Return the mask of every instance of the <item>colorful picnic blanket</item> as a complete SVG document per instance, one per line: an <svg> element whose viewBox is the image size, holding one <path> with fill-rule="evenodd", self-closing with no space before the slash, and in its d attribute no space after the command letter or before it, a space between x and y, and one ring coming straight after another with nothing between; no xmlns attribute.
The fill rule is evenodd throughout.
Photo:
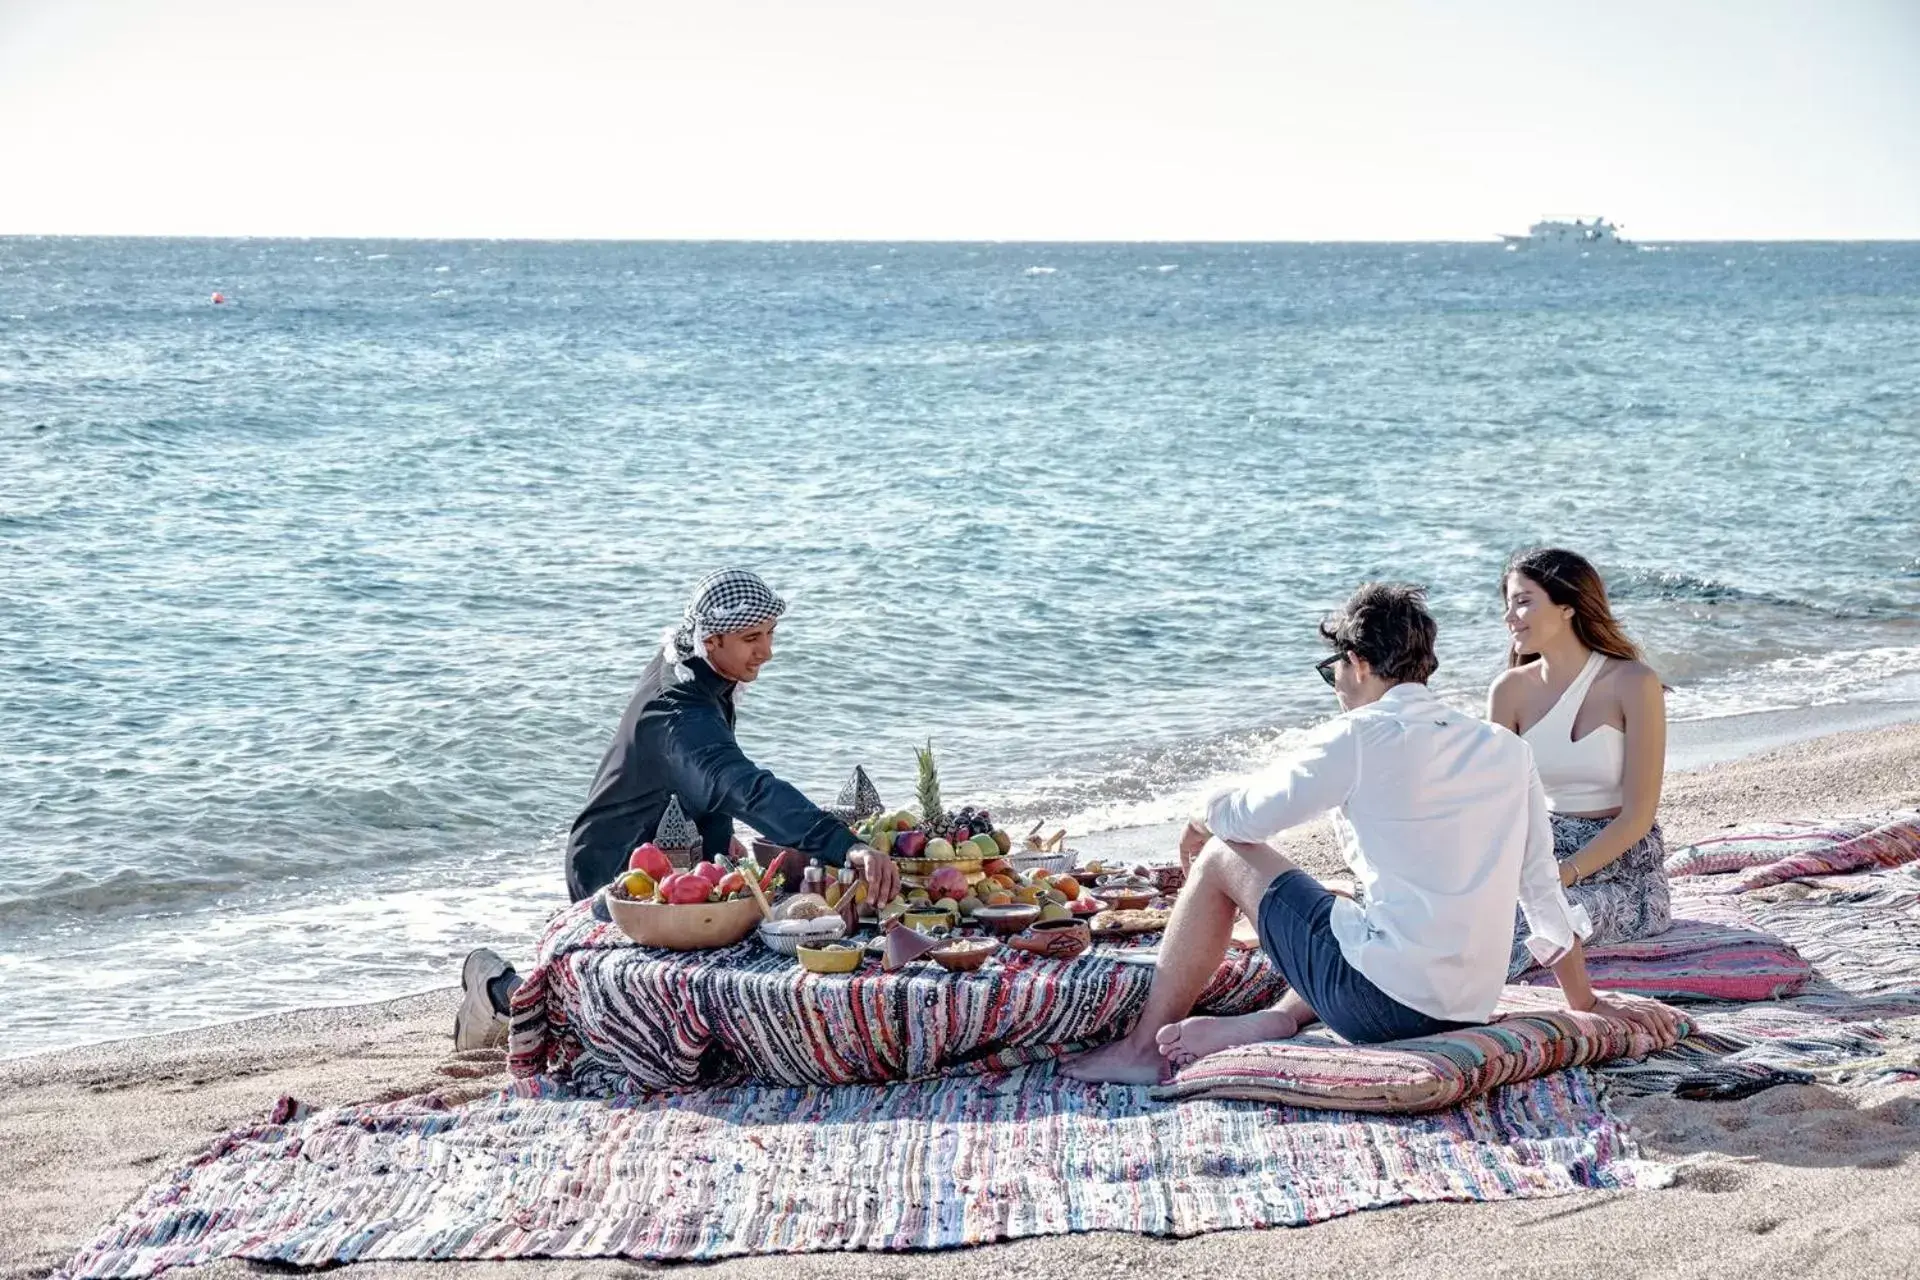
<svg viewBox="0 0 1920 1280"><path fill-rule="evenodd" d="M957 1071L998 1070L1056 1056L1125 1031L1139 1015L1153 974L1153 950L1141 944L1103 943L1073 961L1042 959L1008 948L977 973L957 974L923 963L887 974L874 962L852 975L814 975L751 938L729 949L673 953L634 945L616 926L598 921L584 902L557 916L540 944L536 966L513 997L509 1064L515 1076L551 1075L600 1093L680 1088L750 1079L797 1086L916 1079ZM1204 1011L1238 1014L1269 1006L1285 985L1259 952L1231 951L1200 1000Z"/></svg>
<svg viewBox="0 0 1920 1280"><path fill-rule="evenodd" d="M1006 1074L827 1089L753 1085L660 1097L588 1098L550 1079L525 1079L504 1092L451 1108L432 1099L311 1111L288 1101L271 1121L232 1134L110 1222L68 1265L73 1280L146 1275L232 1256L306 1267L385 1259L589 1258L698 1259L835 1250L929 1249L1092 1230L1184 1236L1219 1230L1304 1224L1396 1203L1558 1196L1580 1189L1663 1185L1666 1170L1646 1164L1584 1070L1558 1072L1448 1110L1417 1116L1381 1116L1225 1101L1153 1102L1145 1089L1079 1085L1040 1065Z"/></svg>

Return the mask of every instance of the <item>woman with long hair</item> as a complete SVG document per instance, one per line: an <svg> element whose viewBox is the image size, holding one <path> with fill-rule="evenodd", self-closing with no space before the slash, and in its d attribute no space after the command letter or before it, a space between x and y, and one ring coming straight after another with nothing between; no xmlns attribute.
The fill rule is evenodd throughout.
<svg viewBox="0 0 1920 1280"><path fill-rule="evenodd" d="M1528 741L1548 800L1561 879L1571 902L1587 911L1594 929L1589 947L1662 933L1671 925L1663 836L1656 819L1664 769L1666 726L1663 685L1611 613L1603 581L1590 562L1571 551L1548 548L1515 554L1502 577L1506 627L1511 638L1507 668L1490 687L1488 717ZM1532 962L1522 942L1516 941L1509 973L1518 974Z"/></svg>

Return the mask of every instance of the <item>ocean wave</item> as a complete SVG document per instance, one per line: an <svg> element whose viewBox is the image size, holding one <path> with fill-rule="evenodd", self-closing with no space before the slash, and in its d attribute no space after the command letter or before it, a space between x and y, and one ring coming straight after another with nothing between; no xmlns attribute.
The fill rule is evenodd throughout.
<svg viewBox="0 0 1920 1280"><path fill-rule="evenodd" d="M0 894L0 923L10 923L49 913L77 915L125 912L131 906L147 912L198 906L221 895L245 890L257 885L260 869L217 875L158 872L135 867L121 867L102 877L75 871L65 871L12 893Z"/></svg>
<svg viewBox="0 0 1920 1280"><path fill-rule="evenodd" d="M1630 602L1649 601L1681 601L1717 605L1725 604L1758 603L1808 611L1826 616L1838 616L1833 610L1806 600L1772 591L1750 589L1681 571L1642 569L1632 569L1609 578L1608 593L1613 600Z"/></svg>
<svg viewBox="0 0 1920 1280"><path fill-rule="evenodd" d="M1679 570L1631 569L1609 576L1607 590L1612 601L1625 603L1676 602L1716 606L1765 606L1832 620L1895 618L1912 615L1911 607L1867 604L1829 605L1778 591L1749 588Z"/></svg>
<svg viewBox="0 0 1920 1280"><path fill-rule="evenodd" d="M1673 688L1667 697L1670 719L1705 719L1763 711L1920 697L1920 645L1886 645L1863 648L1802 653L1776 657L1717 677Z"/></svg>

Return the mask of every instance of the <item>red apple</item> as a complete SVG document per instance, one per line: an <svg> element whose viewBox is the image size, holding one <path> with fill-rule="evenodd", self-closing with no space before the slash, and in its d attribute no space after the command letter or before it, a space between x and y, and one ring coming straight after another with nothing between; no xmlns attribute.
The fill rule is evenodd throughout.
<svg viewBox="0 0 1920 1280"><path fill-rule="evenodd" d="M713 862L707 861L698 863L689 869L691 873L704 879L709 886L717 885L727 874L724 868Z"/></svg>
<svg viewBox="0 0 1920 1280"><path fill-rule="evenodd" d="M706 902L713 886L702 876L689 872L679 872L671 875L660 884L660 892L668 903L686 905Z"/></svg>
<svg viewBox="0 0 1920 1280"><path fill-rule="evenodd" d="M673 875L673 867L664 852L650 840L635 848L630 856L628 869L643 871L657 883Z"/></svg>
<svg viewBox="0 0 1920 1280"><path fill-rule="evenodd" d="M896 856L908 858L917 858L924 850L928 841L928 835L922 830L909 830L896 835L892 851Z"/></svg>

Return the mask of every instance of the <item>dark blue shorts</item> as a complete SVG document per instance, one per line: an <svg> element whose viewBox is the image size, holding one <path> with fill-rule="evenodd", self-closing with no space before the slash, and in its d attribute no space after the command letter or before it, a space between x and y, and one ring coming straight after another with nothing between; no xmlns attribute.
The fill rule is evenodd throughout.
<svg viewBox="0 0 1920 1280"><path fill-rule="evenodd" d="M1310 874L1294 868L1275 878L1263 897L1256 925L1262 948L1291 986L1332 1030L1351 1043L1379 1043L1440 1033L1473 1024L1445 1021L1410 1008L1388 996L1345 959L1329 920L1336 896Z"/></svg>

